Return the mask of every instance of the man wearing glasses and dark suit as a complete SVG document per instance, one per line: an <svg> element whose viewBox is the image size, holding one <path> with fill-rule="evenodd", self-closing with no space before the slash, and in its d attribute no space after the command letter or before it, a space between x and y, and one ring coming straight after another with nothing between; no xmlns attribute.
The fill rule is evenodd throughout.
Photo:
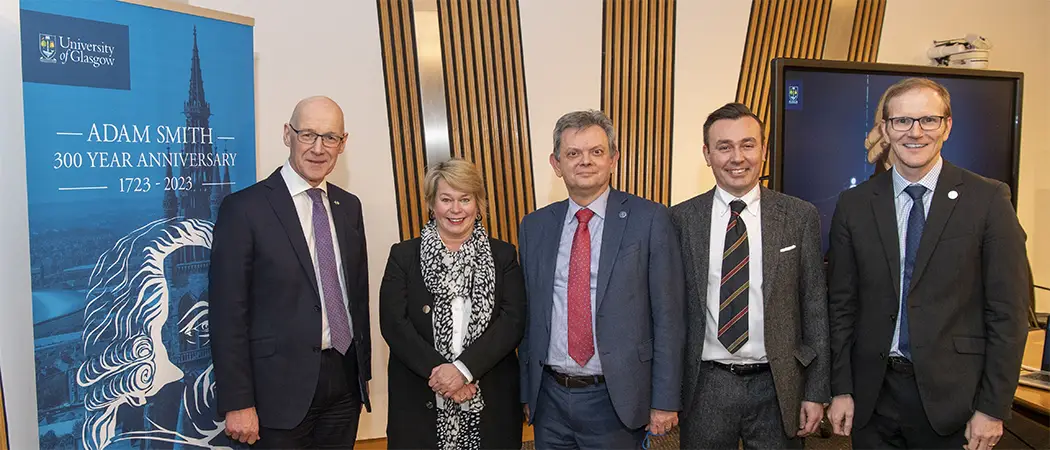
<svg viewBox="0 0 1050 450"><path fill-rule="evenodd" d="M940 150L953 128L949 92L941 85L928 79L908 78L893 85L883 94L881 132L892 153L893 168L842 194L831 223L829 259L829 305L832 360L831 387L834 398L827 414L836 433L852 436L853 448L961 448L986 450L995 445L1003 434L1003 420L1009 416L1026 338L1030 282L1023 231L1011 205L1009 187L943 161Z"/></svg>
<svg viewBox="0 0 1050 450"><path fill-rule="evenodd" d="M218 413L225 415L226 432L232 439L265 448L353 448L362 404L369 408L367 383L371 377L371 359L366 252L361 204L357 197L325 181L345 147L346 136L342 110L333 100L323 97L313 97L300 101L283 131L284 144L290 148L289 161L266 179L224 199L214 230L209 286Z"/></svg>

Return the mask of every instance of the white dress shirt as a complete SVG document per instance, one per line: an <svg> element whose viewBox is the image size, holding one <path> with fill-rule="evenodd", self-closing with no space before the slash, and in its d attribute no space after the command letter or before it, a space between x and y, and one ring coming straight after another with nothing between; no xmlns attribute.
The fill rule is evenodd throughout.
<svg viewBox="0 0 1050 450"><path fill-rule="evenodd" d="M313 202L306 190L314 188L291 167L290 162L286 162L281 171L282 176L291 196L304 233L314 268L317 283L321 297L320 302L322 316L321 349L327 349L332 348L330 330L324 290L319 269L313 227ZM348 308L347 290L339 243L332 216L327 190L327 182L323 181L316 187L323 192L322 198L325 207L332 236L342 300L344 305ZM351 338L353 335L353 323L349 322ZM350 317L347 309L348 322Z"/></svg>
<svg viewBox="0 0 1050 450"><path fill-rule="evenodd" d="M904 356L899 349L900 317L899 318L900 302L903 299L907 288L903 286L904 278L904 270L906 254L906 245L907 225L914 200L903 190L913 184L918 184L928 188L922 198L925 216L928 216L934 192L943 164L943 160L938 156L938 161L930 171L916 183L912 183L904 178L894 167L892 174L898 234L899 240L899 286L901 295L898 299L898 312L896 319L890 354L894 356Z"/></svg>
<svg viewBox="0 0 1050 450"><path fill-rule="evenodd" d="M731 364L742 364L763 363L768 361L764 344L764 314L763 295L761 211L760 204L760 187L756 186L741 198L736 198L720 187L716 186L711 215L709 260L705 341L702 354L702 360ZM734 354L729 352L718 339L720 296L722 273L722 259L724 251L726 231L731 215L730 201L741 200L747 205L740 215L746 227L749 256L748 323L748 341Z"/></svg>

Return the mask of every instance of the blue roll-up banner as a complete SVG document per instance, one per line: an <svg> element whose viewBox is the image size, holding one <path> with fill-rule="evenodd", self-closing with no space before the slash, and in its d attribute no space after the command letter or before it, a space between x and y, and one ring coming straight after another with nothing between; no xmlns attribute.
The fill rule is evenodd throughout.
<svg viewBox="0 0 1050 450"><path fill-rule="evenodd" d="M228 447L221 419L216 416L208 315L208 274L213 222L223 197L255 182L253 31L252 26L112 0L81 1L21 0L21 37L37 400L41 448L127 449Z"/></svg>

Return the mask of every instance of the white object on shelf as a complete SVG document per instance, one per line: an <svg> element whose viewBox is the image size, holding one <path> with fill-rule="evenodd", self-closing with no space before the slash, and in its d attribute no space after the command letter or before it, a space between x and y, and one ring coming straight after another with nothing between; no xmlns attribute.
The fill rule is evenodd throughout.
<svg viewBox="0 0 1050 450"><path fill-rule="evenodd" d="M972 68L988 68L992 44L982 36L971 33L962 38L933 41L934 46L927 50L927 56L934 65L949 67Z"/></svg>

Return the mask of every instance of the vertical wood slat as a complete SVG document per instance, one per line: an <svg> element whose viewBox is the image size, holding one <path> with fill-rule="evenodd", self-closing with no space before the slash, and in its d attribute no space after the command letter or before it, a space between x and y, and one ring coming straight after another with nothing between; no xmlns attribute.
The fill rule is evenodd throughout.
<svg viewBox="0 0 1050 450"><path fill-rule="evenodd" d="M535 207L524 73L520 29L520 17L516 0L496 0L480 2L472 0L437 0L440 29L441 27L449 126L453 130L452 155L474 162L482 174L489 199L489 211L482 220L491 236L514 243L517 239L517 228L521 218Z"/></svg>
<svg viewBox="0 0 1050 450"><path fill-rule="evenodd" d="M853 25L847 58L849 61L870 62L875 62L877 57L886 5L886 0L858 0L856 6Z"/></svg>
<svg viewBox="0 0 1050 450"><path fill-rule="evenodd" d="M675 2L670 0L605 0L603 16L602 109L609 117L616 129L620 154L618 166L611 182L615 188L664 204L670 203L670 158L672 138L673 64L674 58Z"/></svg>
<svg viewBox="0 0 1050 450"><path fill-rule="evenodd" d="M639 27L637 35L637 71L636 78L638 82L635 104L636 110L633 122L635 128L636 170L632 173L634 180L635 192L646 198L651 198L645 178L648 172L647 161L649 150L647 136L651 131L645 128L645 121L651 113L647 107L650 103L647 95L649 62L648 60L647 37L650 27ZM651 23L648 13L651 0L638 0L638 18L643 23Z"/></svg>
<svg viewBox="0 0 1050 450"><path fill-rule="evenodd" d="M803 58L820 58L823 53L831 0L753 0L737 92L736 100L746 105L765 123L769 121L771 100L769 96L772 77L770 65L772 59L780 57ZM763 175L767 174L769 166L764 166Z"/></svg>
<svg viewBox="0 0 1050 450"><path fill-rule="evenodd" d="M659 99L666 99L660 112L663 122L660 135L664 138L661 144L666 151L659 152L661 156L660 167L660 181L663 185L660 198L664 204L670 205L671 201L672 167L671 169L673 136L674 87L675 83L675 57L676 51L675 36L676 30L674 26L662 27L664 34L664 45L662 51L663 62L659 65L663 68L663 89ZM676 2L665 2L666 11L662 18L662 24L677 24L677 18Z"/></svg>
<svg viewBox="0 0 1050 450"><path fill-rule="evenodd" d="M498 192L498 184L494 178L495 169L493 165L492 144L491 115L488 107L489 103L490 85L487 81L487 66L492 60L486 52L486 39L483 34L483 29L488 21L483 19L481 10L486 6L488 2L464 1L460 4L465 6L465 12L470 24L470 43L471 49L474 53L473 63L473 80L475 88L474 117L478 125L478 134L471 149L469 159L480 163L488 194L495 199L501 198ZM484 219L487 230L494 235L498 236L502 235L501 222L498 215L489 214Z"/></svg>
<svg viewBox="0 0 1050 450"><path fill-rule="evenodd" d="M418 235L426 219L427 210L423 200L422 185L425 168L425 152L419 87L414 25L411 0L377 0L389 124L400 235L403 240Z"/></svg>
<svg viewBox="0 0 1050 450"><path fill-rule="evenodd" d="M822 0L805 0L803 7L804 25L802 29L802 36L803 44L798 51L807 58L823 58L823 51L817 52L816 38L814 30L818 27L817 20L818 15L813 12L818 8Z"/></svg>

